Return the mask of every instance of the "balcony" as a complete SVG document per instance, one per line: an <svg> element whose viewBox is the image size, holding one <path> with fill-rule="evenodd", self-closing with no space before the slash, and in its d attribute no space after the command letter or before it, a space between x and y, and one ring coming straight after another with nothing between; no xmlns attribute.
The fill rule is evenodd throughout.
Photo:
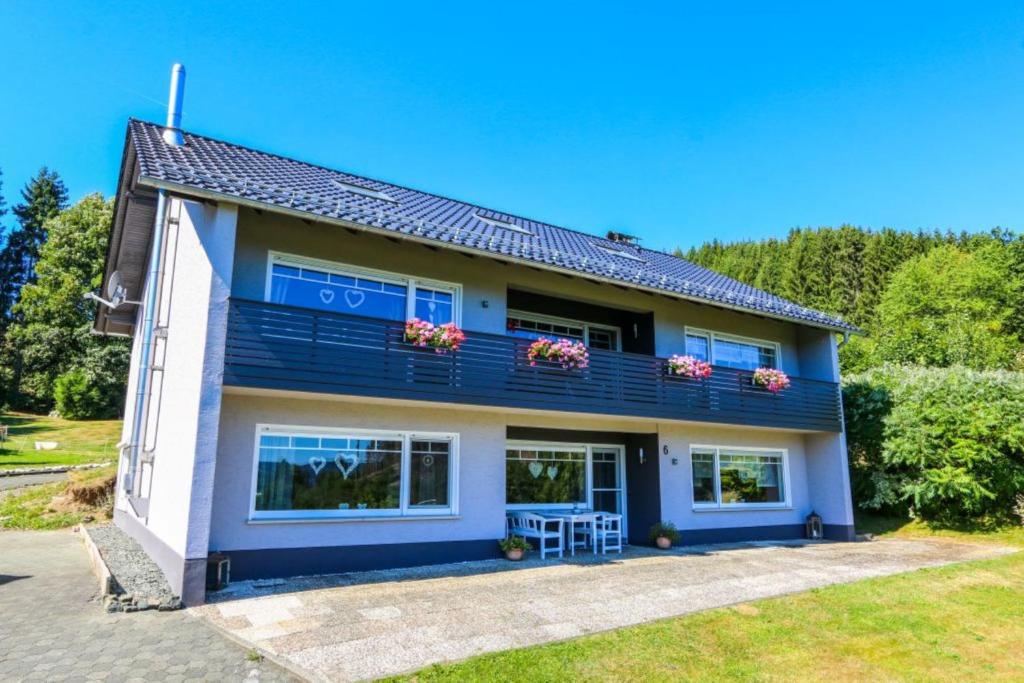
<svg viewBox="0 0 1024 683"><path fill-rule="evenodd" d="M664 359L638 354L591 350L589 368L567 371L558 366L531 366L526 358L529 341L503 335L469 332L459 352L440 354L404 342L404 323L318 311L233 298L230 303L223 384L232 386L505 407L838 432L840 428L840 392L836 383L793 378L791 387L775 396L752 384L750 372L715 366L712 377L704 381L668 376Z"/></svg>

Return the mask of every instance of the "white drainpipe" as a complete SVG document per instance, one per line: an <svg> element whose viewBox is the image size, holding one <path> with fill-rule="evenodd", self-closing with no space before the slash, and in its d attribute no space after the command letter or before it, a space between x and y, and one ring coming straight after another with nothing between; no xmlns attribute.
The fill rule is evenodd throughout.
<svg viewBox="0 0 1024 683"><path fill-rule="evenodd" d="M143 315L140 363L129 447L129 465L124 483L125 491L135 496L140 454L144 444L144 432L147 416L153 365L153 340L156 323L156 312L160 287L159 281L164 248L167 218L167 196L162 188L159 192L154 223L154 233L147 278L148 286L143 304ZM172 69L167 118L163 139L166 144L179 147L185 143L180 129L185 80L185 68L180 64L175 64Z"/></svg>

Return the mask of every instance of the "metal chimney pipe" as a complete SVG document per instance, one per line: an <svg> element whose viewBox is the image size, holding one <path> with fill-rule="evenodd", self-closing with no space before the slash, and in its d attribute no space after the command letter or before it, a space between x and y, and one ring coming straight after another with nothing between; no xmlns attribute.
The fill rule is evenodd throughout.
<svg viewBox="0 0 1024 683"><path fill-rule="evenodd" d="M166 125L163 134L163 139L166 144L173 146L184 146L184 139L180 129L181 127L182 109L184 96L185 78L185 69L183 65L176 63L172 69L168 107Z"/></svg>

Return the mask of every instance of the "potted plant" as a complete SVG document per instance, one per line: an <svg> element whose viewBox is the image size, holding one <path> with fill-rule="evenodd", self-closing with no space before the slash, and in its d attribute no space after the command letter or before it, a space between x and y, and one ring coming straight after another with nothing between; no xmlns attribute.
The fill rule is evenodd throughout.
<svg viewBox="0 0 1024 683"><path fill-rule="evenodd" d="M531 545L525 538L517 536L510 536L499 541L499 546L505 554L506 558L511 561L518 561L522 559L525 551L533 549Z"/></svg>
<svg viewBox="0 0 1024 683"><path fill-rule="evenodd" d="M589 364L589 354L583 342L560 339L555 341L542 337L530 344L527 356L531 366L535 366L538 360L545 360L559 363L563 369L586 368Z"/></svg>
<svg viewBox="0 0 1024 683"><path fill-rule="evenodd" d="M662 521L655 524L651 527L649 534L650 539L661 549L666 549L670 548L672 544L680 539L680 534L674 523Z"/></svg>
<svg viewBox="0 0 1024 683"><path fill-rule="evenodd" d="M462 330L453 323L447 323L436 325L418 318L412 318L405 323L405 340L419 347L425 348L429 347L434 349L436 353L444 353L448 351L457 351L466 338Z"/></svg>
<svg viewBox="0 0 1024 683"><path fill-rule="evenodd" d="M790 387L791 382L787 375L782 371L774 368L760 367L754 373L752 379L754 385L763 387L773 394L777 394L781 391Z"/></svg>
<svg viewBox="0 0 1024 683"><path fill-rule="evenodd" d="M712 372L712 366L705 361L701 360L689 355L672 355L667 360L667 364L670 374L678 376L701 380L705 379L711 376Z"/></svg>

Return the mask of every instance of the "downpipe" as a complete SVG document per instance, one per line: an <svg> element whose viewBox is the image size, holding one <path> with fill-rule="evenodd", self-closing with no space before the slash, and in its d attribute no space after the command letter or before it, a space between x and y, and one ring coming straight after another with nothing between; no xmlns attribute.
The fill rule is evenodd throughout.
<svg viewBox="0 0 1024 683"><path fill-rule="evenodd" d="M130 441L128 445L129 455L129 465L124 483L124 489L130 494L134 495L138 476L139 462L147 413L147 406L152 375L153 353L153 339L155 330L157 302L160 290L160 266L163 256L168 211L166 191L160 189L158 193L154 231L154 239L147 279L148 284L143 308L142 339L140 357L140 371L137 384Z"/></svg>

